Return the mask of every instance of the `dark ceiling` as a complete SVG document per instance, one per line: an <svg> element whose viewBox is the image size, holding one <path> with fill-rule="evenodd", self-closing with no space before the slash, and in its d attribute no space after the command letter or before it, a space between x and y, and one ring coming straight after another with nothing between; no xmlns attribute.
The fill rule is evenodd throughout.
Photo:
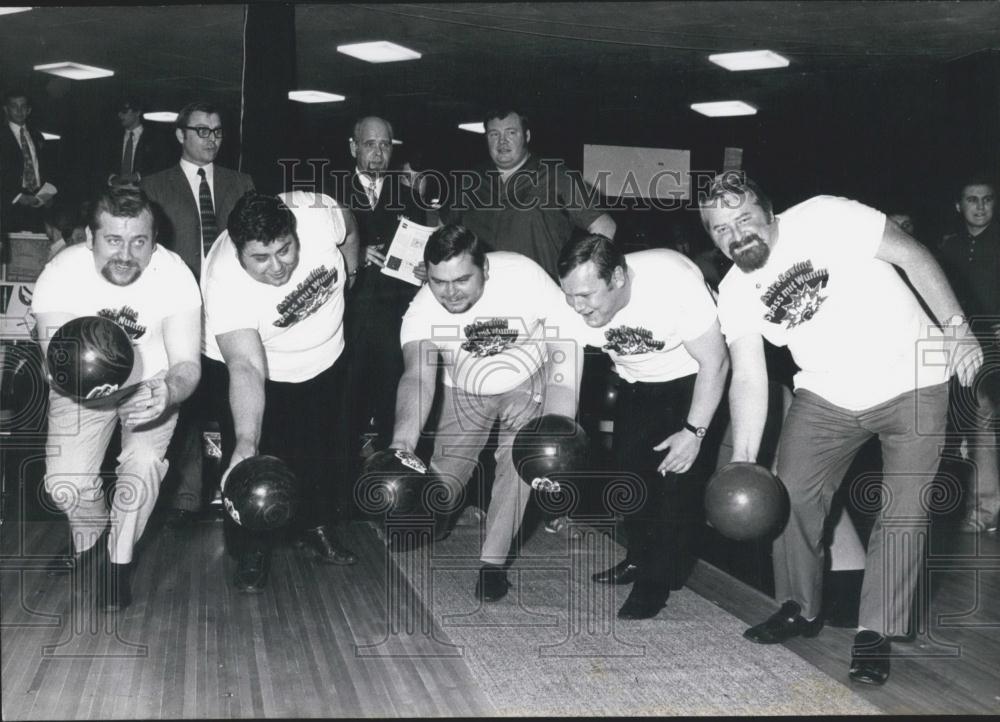
<svg viewBox="0 0 1000 722"><path fill-rule="evenodd" d="M766 108L771 99L825 75L849 73L873 67L917 67L942 62L1000 45L1000 2L696 2L566 3L302 4L296 6L298 85L342 93L347 102L308 108L315 117L353 117L360 109L376 104L399 116L420 115L451 124L472 119L494 97L517 95L544 109L574 108L600 100L601 109L628 108L646 96L669 92L670 105L684 108L689 102L736 96ZM193 96L211 96L231 105L239 100L243 51L243 4L118 7L41 7L26 13L0 16L0 66L7 82L46 83L49 98L65 93L65 81L38 79L31 69L35 64L69 60L115 69L115 78L79 82L141 91L152 108L174 109ZM707 62L707 53L765 47L787 54L793 63L785 70L731 74ZM335 52L339 43L388 38L424 53L419 61L372 65Z"/></svg>
<svg viewBox="0 0 1000 722"><path fill-rule="evenodd" d="M579 164L582 142L691 149L699 167L713 167L728 144L747 148L745 159L786 182L788 197L812 187L854 190L860 177L873 189L885 184L872 170L903 168L914 179L952 150L945 146L955 61L1000 47L1000 2L636 2L357 4L295 4L296 85L344 94L345 103L294 106L294 134L302 138L300 156L332 158L335 167L349 167L346 140L354 119L372 111L391 119L404 143L416 138L445 168L485 158L482 137L456 130L458 122L479 120L483 111L500 101L518 105L533 114L533 147ZM228 111L227 127L240 110L244 53L260 52L254 42L244 48L244 4L184 5L159 6L37 7L29 12L0 16L0 85L22 85L32 95L37 127L64 135L64 147L85 145L98 130L116 128L116 99L125 92L141 95L150 109L175 110L196 97L214 100ZM786 69L732 73L707 62L708 53L769 47L791 58ZM337 53L336 45L375 39L392 40L424 53L418 61L374 65ZM68 60L114 69L114 78L71 82L32 71L33 65ZM692 101L740 98L761 108L749 119L704 119L687 108ZM238 146L228 134L221 161L233 165ZM260 80L246 77L247 88Z"/></svg>

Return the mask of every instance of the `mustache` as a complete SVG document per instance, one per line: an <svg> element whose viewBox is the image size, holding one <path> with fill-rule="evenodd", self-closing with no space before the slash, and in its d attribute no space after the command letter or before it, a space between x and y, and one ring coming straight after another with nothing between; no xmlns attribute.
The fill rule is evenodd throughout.
<svg viewBox="0 0 1000 722"><path fill-rule="evenodd" d="M730 244L729 249L731 254L739 253L741 248L751 244L754 242L764 243L763 239L755 232L734 241Z"/></svg>

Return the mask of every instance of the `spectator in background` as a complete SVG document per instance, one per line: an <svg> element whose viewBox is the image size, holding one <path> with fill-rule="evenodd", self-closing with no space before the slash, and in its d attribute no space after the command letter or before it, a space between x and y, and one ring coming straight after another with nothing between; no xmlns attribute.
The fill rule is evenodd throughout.
<svg viewBox="0 0 1000 722"><path fill-rule="evenodd" d="M255 187L248 175L214 164L223 140L223 125L220 111L212 104L197 101L180 110L176 123L175 135L181 150L180 161L167 169L141 178L141 186L162 213L164 226L161 230L164 245L179 254L199 279L210 246L225 228L230 213L240 197ZM207 381L203 379L197 390L182 407L170 453L172 463L171 486L175 477L177 484L166 523L172 527L184 527L196 522L206 495L203 485L202 431L212 421Z"/></svg>
<svg viewBox="0 0 1000 722"><path fill-rule="evenodd" d="M156 132L146 128L142 123L144 106L137 98L125 96L119 105L117 112L120 128L111 134L102 164L100 181L109 185L132 183L139 183L143 178L166 168L171 165L176 155L171 153Z"/></svg>
<svg viewBox="0 0 1000 722"><path fill-rule="evenodd" d="M412 188L403 183L404 174L389 172L394 150L392 124L387 120L373 115L357 119L349 143L350 151L356 162L350 185L339 202L351 210L357 228L348 227L349 248L357 250L358 258L344 255L357 279L349 294L346 319L347 369L346 389L350 440L362 456L386 447L392 437L396 404L396 391L404 366L399 334L403 316L419 286L382 273L388 249L403 218L419 224L426 224L426 215ZM358 454L352 454L352 460L357 461Z"/></svg>
<svg viewBox="0 0 1000 722"><path fill-rule="evenodd" d="M968 176L961 187L954 205L962 224L959 230L944 237L939 251L943 268L969 318L969 323L986 352L983 375L1000 372L1000 351L997 347L998 323L1000 319L1000 225L994 219L996 181L987 174ZM996 531L1000 509L1000 474L994 426L996 412L985 392L985 383L964 388L953 381L950 411L952 426L968 444L970 456L976 473L966 514L961 529L969 532Z"/></svg>
<svg viewBox="0 0 1000 722"><path fill-rule="evenodd" d="M6 128L0 131L0 206L3 210L2 217L2 228L3 232L16 231L40 232L44 229L43 208L47 201L34 195L54 176L53 160L47 144L40 132L28 125L28 120L32 112L32 106L26 93L18 88L6 91L3 97L3 108Z"/></svg>
<svg viewBox="0 0 1000 722"><path fill-rule="evenodd" d="M559 160L542 161L530 152L531 131L528 117L519 110L504 108L489 111L484 118L487 144L491 165L478 171L478 182L471 190L455 198L448 219L452 223L460 223L473 232L492 250L521 253L539 264L553 279L557 278L556 264L560 251L570 238L574 228L614 239L616 224L608 214L594 208L587 201L588 193L579 179L574 179Z"/></svg>

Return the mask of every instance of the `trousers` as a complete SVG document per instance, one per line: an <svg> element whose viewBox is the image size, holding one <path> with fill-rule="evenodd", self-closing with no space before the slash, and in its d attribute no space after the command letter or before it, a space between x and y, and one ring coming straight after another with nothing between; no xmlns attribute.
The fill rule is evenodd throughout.
<svg viewBox="0 0 1000 722"><path fill-rule="evenodd" d="M790 520L772 545L776 599L798 601L806 618L815 618L821 611L824 558L823 529L832 499L859 448L875 435L882 446L883 468L880 492L856 480L849 480L852 504L877 514L868 545L859 614L859 625L890 637L907 634L913 596L923 562L927 533L927 510L925 503L938 469L946 424L948 384L941 384L908 392L864 410L852 411L835 405L807 390L798 390L784 422L778 453L777 473L789 492Z"/></svg>

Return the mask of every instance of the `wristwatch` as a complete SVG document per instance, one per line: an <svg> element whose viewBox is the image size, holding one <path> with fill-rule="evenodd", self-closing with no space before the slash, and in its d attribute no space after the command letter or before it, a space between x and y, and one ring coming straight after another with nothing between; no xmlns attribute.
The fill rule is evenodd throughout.
<svg viewBox="0 0 1000 722"><path fill-rule="evenodd" d="M685 420L684 428L694 434L699 438L704 438L707 433L707 427L696 427Z"/></svg>

